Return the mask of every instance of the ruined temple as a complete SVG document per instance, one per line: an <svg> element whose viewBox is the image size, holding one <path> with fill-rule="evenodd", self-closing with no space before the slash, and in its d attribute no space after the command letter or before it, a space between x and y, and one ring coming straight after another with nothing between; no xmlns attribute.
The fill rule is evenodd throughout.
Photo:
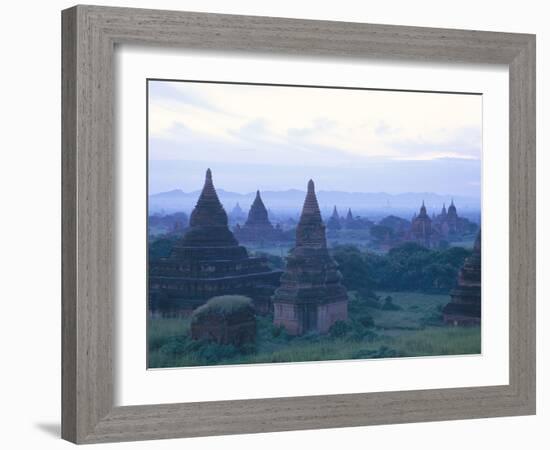
<svg viewBox="0 0 550 450"><path fill-rule="evenodd" d="M274 322L275 326L283 326L290 335L300 335L313 331L325 334L336 321L347 319L347 308L348 302L347 291L341 283L342 276L338 270L337 265L328 252L326 241L325 228L322 219L314 188L314 182L310 180L300 219L296 231L296 242L287 259L287 264L285 272L281 278L281 286L276 290L273 298Z"/></svg>
<svg viewBox="0 0 550 450"><path fill-rule="evenodd" d="M255 198L250 208L247 219L243 227L237 226L234 230L235 235L238 240L242 242L261 243L273 241L277 241L282 239L282 233L280 228L274 228L270 221L269 222L268 212L261 198L260 191L258 190Z"/></svg>
<svg viewBox="0 0 550 450"><path fill-rule="evenodd" d="M210 169L208 169L203 189L189 220L189 227L181 239L174 245L168 257L150 261L149 268L149 305L150 313L168 316L188 314L214 296L233 294L247 296L252 299L257 312L266 314L270 309L270 297L279 283L281 271L271 270L265 258L249 256L246 248L240 245L228 227L228 218L215 190Z"/></svg>
<svg viewBox="0 0 550 450"><path fill-rule="evenodd" d="M446 305L443 310L443 319L446 324L457 325L470 325L479 324L481 320L481 231L479 231L474 245L474 249L472 255L466 259L464 264L459 273L457 283L455 287L451 292L451 302Z"/></svg>

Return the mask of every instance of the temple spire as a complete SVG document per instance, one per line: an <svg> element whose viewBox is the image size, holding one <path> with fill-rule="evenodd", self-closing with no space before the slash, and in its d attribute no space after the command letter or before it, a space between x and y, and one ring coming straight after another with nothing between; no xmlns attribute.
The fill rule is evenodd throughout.
<svg viewBox="0 0 550 450"><path fill-rule="evenodd" d="M259 189L257 190L255 198L251 206L249 211L247 220L245 225L254 225L271 226L268 217L268 212L261 198Z"/></svg>
<svg viewBox="0 0 550 450"><path fill-rule="evenodd" d="M322 220L320 210L316 196L315 192L315 188L313 180L309 180L308 185L306 197L304 203L302 212L300 220L300 223L304 222L311 223L317 223L322 224Z"/></svg>
<svg viewBox="0 0 550 450"><path fill-rule="evenodd" d="M191 227L204 226L217 226L226 227L228 222L227 215L217 195L213 182L211 169L207 169L205 179L204 185L196 205L191 215L189 223Z"/></svg>
<svg viewBox="0 0 550 450"><path fill-rule="evenodd" d="M322 219L318 202L316 197L314 184L313 180L309 180L308 184L308 188L301 215L296 231L296 246L319 246L326 247L325 228Z"/></svg>
<svg viewBox="0 0 550 450"><path fill-rule="evenodd" d="M420 209L420 215L419 213L418 217L423 217L421 218L427 217L427 212L424 200L422 201L422 205Z"/></svg>

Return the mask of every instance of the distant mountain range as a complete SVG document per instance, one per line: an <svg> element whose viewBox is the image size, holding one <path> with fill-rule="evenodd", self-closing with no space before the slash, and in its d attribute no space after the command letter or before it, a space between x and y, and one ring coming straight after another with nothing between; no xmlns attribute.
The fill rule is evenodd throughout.
<svg viewBox="0 0 550 450"><path fill-rule="evenodd" d="M370 211L385 211L390 215L392 210L405 211L418 210L423 200L429 211L439 211L445 202L448 206L451 200L451 196L432 193L402 193L398 194L327 191L317 191L320 208L326 213L336 205L341 215L345 214L350 207L356 215ZM171 213L179 211L190 212L196 204L200 191L187 192L178 189L154 194L149 196L149 213ZM267 208L273 212L292 213L298 213L302 207L305 196L305 191L292 189L283 191L262 191L261 196ZM255 192L243 194L218 189L217 193L228 214L238 202L246 213L254 199ZM472 197L455 196L454 201L460 213L460 209L472 212L480 211L480 200Z"/></svg>

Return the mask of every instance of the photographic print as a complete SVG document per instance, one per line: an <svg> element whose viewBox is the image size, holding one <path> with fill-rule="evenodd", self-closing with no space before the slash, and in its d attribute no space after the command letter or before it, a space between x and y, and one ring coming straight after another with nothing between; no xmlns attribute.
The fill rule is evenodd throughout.
<svg viewBox="0 0 550 450"><path fill-rule="evenodd" d="M481 354L481 220L482 96L475 93L429 92L354 88L150 79L147 83L148 206L147 211L147 367L153 368Z"/></svg>

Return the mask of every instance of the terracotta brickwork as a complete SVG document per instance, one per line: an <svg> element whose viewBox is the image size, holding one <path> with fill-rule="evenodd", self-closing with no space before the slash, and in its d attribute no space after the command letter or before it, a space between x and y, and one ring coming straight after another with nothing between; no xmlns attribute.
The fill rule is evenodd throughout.
<svg viewBox="0 0 550 450"><path fill-rule="evenodd" d="M281 286L277 289L273 298L274 312L274 324L285 328L289 334L299 335L309 332L326 333L335 321L347 319L347 306L348 300L346 288L341 284L342 277L335 262L329 254L326 243L325 227L322 220L315 192L314 184L311 179L308 184L308 190L299 223L296 232L296 244L289 254L285 272L281 278Z"/></svg>

